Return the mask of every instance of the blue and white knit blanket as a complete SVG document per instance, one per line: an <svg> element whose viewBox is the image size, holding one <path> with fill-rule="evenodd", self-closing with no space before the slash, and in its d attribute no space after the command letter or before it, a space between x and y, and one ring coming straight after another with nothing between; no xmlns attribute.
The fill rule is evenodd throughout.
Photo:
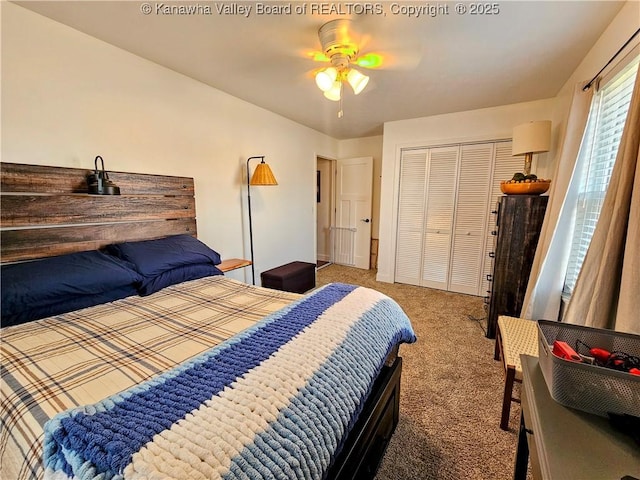
<svg viewBox="0 0 640 480"><path fill-rule="evenodd" d="M51 419L45 426L44 456L45 478L60 479L236 479L322 479L350 430L387 355L397 343L416 341L409 319L395 301L374 290L343 284L330 284L273 314L249 329L174 369L96 404L67 411Z"/></svg>

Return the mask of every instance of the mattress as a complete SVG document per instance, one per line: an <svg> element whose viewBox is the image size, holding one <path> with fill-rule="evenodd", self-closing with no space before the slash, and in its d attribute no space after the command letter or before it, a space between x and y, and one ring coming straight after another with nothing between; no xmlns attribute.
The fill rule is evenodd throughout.
<svg viewBox="0 0 640 480"><path fill-rule="evenodd" d="M134 296L113 302L1 330L2 382L0 386L1 431L0 436L0 477L10 479L43 478L42 449L44 424L57 414L68 409L97 402L108 396L131 387L206 351L301 297L297 294L254 287L226 277L215 276L175 285L147 297Z"/></svg>

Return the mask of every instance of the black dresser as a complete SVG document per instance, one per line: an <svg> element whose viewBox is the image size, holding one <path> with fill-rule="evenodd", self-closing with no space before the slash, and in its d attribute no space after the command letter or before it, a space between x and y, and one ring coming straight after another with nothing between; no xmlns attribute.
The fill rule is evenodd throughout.
<svg viewBox="0 0 640 480"><path fill-rule="evenodd" d="M489 294L489 308L486 337L495 339L498 315L505 315L519 317L521 310L534 257L548 201L549 196L527 195L506 195L499 198L496 212L497 238L495 251L489 255L494 257L493 272L490 277L491 283L491 290Z"/></svg>

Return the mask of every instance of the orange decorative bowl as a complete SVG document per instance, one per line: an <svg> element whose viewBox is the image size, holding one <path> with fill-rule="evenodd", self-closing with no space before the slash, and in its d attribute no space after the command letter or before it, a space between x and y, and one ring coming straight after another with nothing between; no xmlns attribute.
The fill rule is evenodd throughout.
<svg viewBox="0 0 640 480"><path fill-rule="evenodd" d="M508 195L539 195L547 192L550 186L551 180L539 180L533 182L507 183L506 181L502 181L500 185L502 192Z"/></svg>

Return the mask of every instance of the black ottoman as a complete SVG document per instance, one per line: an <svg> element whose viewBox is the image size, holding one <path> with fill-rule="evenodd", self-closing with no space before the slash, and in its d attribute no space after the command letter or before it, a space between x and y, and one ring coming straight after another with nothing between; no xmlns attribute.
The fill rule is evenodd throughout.
<svg viewBox="0 0 640 480"><path fill-rule="evenodd" d="M262 286L268 288L297 293L303 293L314 288L316 284L316 265L312 263L297 261L262 272L261 275Z"/></svg>

